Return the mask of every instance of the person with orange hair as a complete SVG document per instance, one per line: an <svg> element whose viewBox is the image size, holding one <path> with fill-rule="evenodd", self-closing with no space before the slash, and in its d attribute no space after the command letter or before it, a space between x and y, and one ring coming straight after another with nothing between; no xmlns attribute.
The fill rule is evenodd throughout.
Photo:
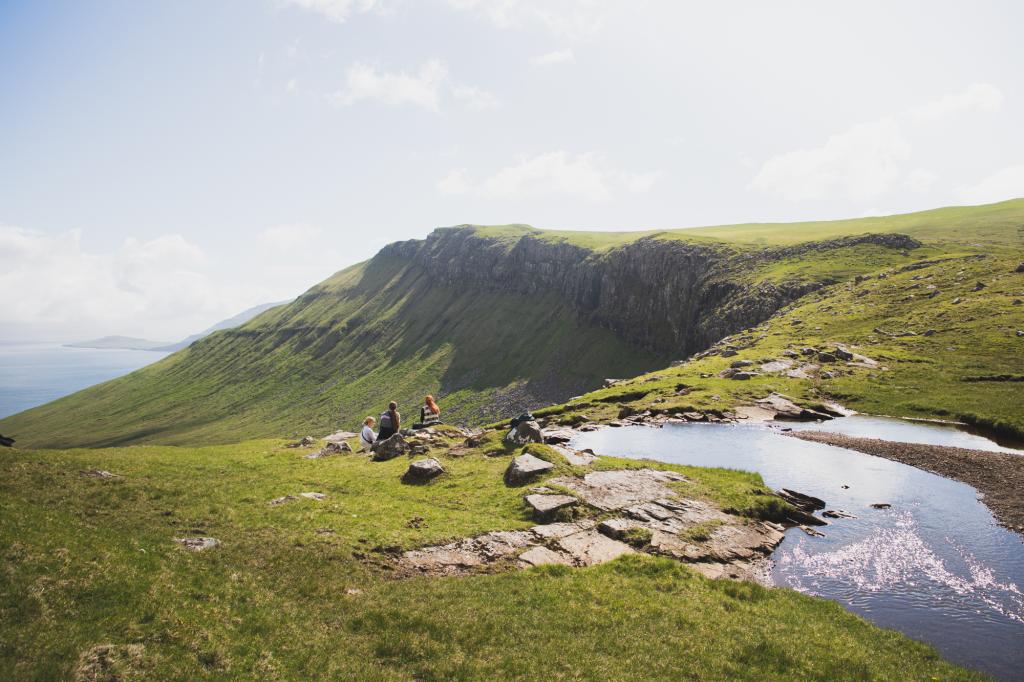
<svg viewBox="0 0 1024 682"><path fill-rule="evenodd" d="M421 408L421 414L420 425L427 426L433 424L439 423L440 408L435 401L432 395L425 396L425 403Z"/></svg>

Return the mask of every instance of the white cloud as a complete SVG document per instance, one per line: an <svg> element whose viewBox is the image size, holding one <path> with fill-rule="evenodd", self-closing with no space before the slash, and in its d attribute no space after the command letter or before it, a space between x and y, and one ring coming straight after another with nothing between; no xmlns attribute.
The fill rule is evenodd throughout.
<svg viewBox="0 0 1024 682"><path fill-rule="evenodd" d="M1024 197L1024 164L1019 164L1002 169L973 185L960 188L958 194L963 201L974 204L992 203L1010 199Z"/></svg>
<svg viewBox="0 0 1024 682"><path fill-rule="evenodd" d="M448 0L448 5L456 10L469 12L501 28L523 28L538 27L560 37L576 40L592 38L602 30L605 25L610 4L608 0L497 0Z"/></svg>
<svg viewBox="0 0 1024 682"><path fill-rule="evenodd" d="M959 113L972 110L985 111L994 111L1000 109L1004 98L1003 93L993 85L985 83L971 85L963 92L947 95L914 108L908 112L908 116L916 122L932 122L947 118Z"/></svg>
<svg viewBox="0 0 1024 682"><path fill-rule="evenodd" d="M347 88L332 95L332 101L339 106L348 106L363 100L375 100L394 106L408 104L439 112L442 88L447 78L447 69L439 60L432 60L423 64L415 74L410 74L403 71L392 73L379 71L375 66L362 63L352 64L347 73Z"/></svg>
<svg viewBox="0 0 1024 682"><path fill-rule="evenodd" d="M499 170L494 175L474 183L466 169L454 169L437 183L438 191L448 195L473 195L487 199L518 199L560 195L594 202L607 201L619 191L638 193L647 192L661 175L657 172L635 173L613 169L603 155L592 152L573 156L564 151L555 151L527 158Z"/></svg>
<svg viewBox="0 0 1024 682"><path fill-rule="evenodd" d="M364 13L374 10L383 11L383 3L379 0L280 0L285 5L294 6L317 13L336 23L345 23L353 14Z"/></svg>
<svg viewBox="0 0 1024 682"><path fill-rule="evenodd" d="M820 147L793 151L775 156L765 162L751 184L752 188L794 201L822 199L838 196L857 199L877 197L890 189L902 176L900 164L909 158L912 149L895 117L886 117L874 122L859 124L844 132L832 136Z"/></svg>
<svg viewBox="0 0 1024 682"><path fill-rule="evenodd" d="M437 59L424 62L415 73L381 71L375 66L364 63L356 63L349 68L346 78L346 88L330 95L330 100L337 106L350 106L363 100L374 100L393 106L409 105L420 107L435 112L440 112L442 101L447 92L455 100L475 110L493 109L499 106L499 101L493 93L478 87L460 84L452 81L445 64Z"/></svg>
<svg viewBox="0 0 1024 682"><path fill-rule="evenodd" d="M531 59L531 64L540 66L567 63L571 63L575 61L575 56L572 48L564 48L536 56Z"/></svg>
<svg viewBox="0 0 1024 682"><path fill-rule="evenodd" d="M764 163L748 187L793 201L820 200L840 198L858 200L873 199L901 187L920 192L927 192L939 178L932 171L920 168L907 171L904 164L911 159L912 147L906 131L916 133L922 124L945 122L963 112L994 111L1002 107L1003 93L991 84L975 84L958 93L951 94L899 113L866 123L862 123L830 137L822 146L783 153L770 158Z"/></svg>
<svg viewBox="0 0 1024 682"><path fill-rule="evenodd" d="M938 180L938 176L934 173L925 169L919 168L908 173L905 180L905 184L907 188L917 192L927 192L934 184Z"/></svg>
<svg viewBox="0 0 1024 682"><path fill-rule="evenodd" d="M474 86L468 86L462 85L452 87L452 94L455 99L465 104L472 109L479 111L494 109L500 106L498 99L493 93Z"/></svg>
<svg viewBox="0 0 1024 682"><path fill-rule="evenodd" d="M0 226L0 250L8 259L7 267L0 273L0 328L44 335L63 334L96 335L151 332L169 340L176 340L170 329L194 319L188 328L201 329L204 322L234 308L233 302L220 295L211 297L212 283L200 270L208 262L205 252L179 235L165 235L145 242L129 237L116 251L90 254L81 247L81 232L74 230L54 236L16 227Z"/></svg>
<svg viewBox="0 0 1024 682"><path fill-rule="evenodd" d="M262 245L275 250L283 251L308 249L323 234L323 230L319 227L301 223L286 224L269 227L260 232L257 238Z"/></svg>
<svg viewBox="0 0 1024 682"><path fill-rule="evenodd" d="M281 225L268 228L235 246L231 262L215 261L201 247L174 233L147 240L128 238L115 248L99 251L85 248L80 230L53 234L0 224L0 251L6 260L0 271L0 337L7 339L36 339L68 341L118 334L173 342L254 305L295 296L350 262L322 228L303 224Z"/></svg>

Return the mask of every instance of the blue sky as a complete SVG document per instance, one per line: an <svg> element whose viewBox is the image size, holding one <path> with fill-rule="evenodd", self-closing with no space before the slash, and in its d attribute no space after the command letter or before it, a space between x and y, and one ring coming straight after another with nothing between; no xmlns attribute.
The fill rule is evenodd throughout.
<svg viewBox="0 0 1024 682"><path fill-rule="evenodd" d="M1021 5L1010 2L740 2L706 3L588 0L290 0L0 2L0 249L9 256L0 265L0 338L69 339L108 333L174 340L256 303L290 297L339 269L370 256L386 242L423 236L439 224L524 222L545 228L642 229L749 221L849 217L1024 196Z"/></svg>

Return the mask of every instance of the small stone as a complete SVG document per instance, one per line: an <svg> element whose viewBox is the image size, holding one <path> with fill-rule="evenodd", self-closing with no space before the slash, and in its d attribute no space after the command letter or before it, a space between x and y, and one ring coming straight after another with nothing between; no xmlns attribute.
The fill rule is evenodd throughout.
<svg viewBox="0 0 1024 682"><path fill-rule="evenodd" d="M720 357L731 357L737 355L737 351L730 349L725 349L720 352Z"/></svg>
<svg viewBox="0 0 1024 682"><path fill-rule="evenodd" d="M827 352L820 352L817 356L818 362L837 362L837 357L835 354Z"/></svg>
<svg viewBox="0 0 1024 682"><path fill-rule="evenodd" d="M937 333L937 330L933 329L927 329L924 333L923 331L923 336L929 337L932 336Z"/></svg>
<svg viewBox="0 0 1024 682"><path fill-rule="evenodd" d="M446 472L439 461L433 458L429 458L415 461L411 463L402 478L403 482L410 483L422 483L430 480Z"/></svg>
<svg viewBox="0 0 1024 682"><path fill-rule="evenodd" d="M845 348L841 347L837 347L832 353L839 359L845 361L852 361L854 358L854 354Z"/></svg>
<svg viewBox="0 0 1024 682"><path fill-rule="evenodd" d="M735 380L748 380L759 375L755 372L737 371L728 378Z"/></svg>
<svg viewBox="0 0 1024 682"><path fill-rule="evenodd" d="M870 504L871 509L872 508L881 510L890 509L892 505L889 503L874 503Z"/></svg>
<svg viewBox="0 0 1024 682"><path fill-rule="evenodd" d="M304 492L299 494L300 496L307 499L319 500L323 500L326 496L324 494L317 492Z"/></svg>
<svg viewBox="0 0 1024 682"><path fill-rule="evenodd" d="M1022 262L1015 268L1014 272L1019 273L1024 273L1024 262Z"/></svg>
<svg viewBox="0 0 1024 682"><path fill-rule="evenodd" d="M974 287L974 291L980 291L985 288L986 288L986 286L983 282L979 281L977 281Z"/></svg>
<svg viewBox="0 0 1024 682"><path fill-rule="evenodd" d="M530 454L524 454L515 458L509 465L505 473L505 481L510 485L520 485L539 475L552 471L555 468L553 464Z"/></svg>
<svg viewBox="0 0 1024 682"><path fill-rule="evenodd" d="M739 368L751 366L754 364L752 360L738 360L731 363L731 368Z"/></svg>
<svg viewBox="0 0 1024 682"><path fill-rule="evenodd" d="M190 538L179 538L175 540L185 549L194 552L200 552L217 546L221 543L217 539L209 537L194 537Z"/></svg>
<svg viewBox="0 0 1024 682"><path fill-rule="evenodd" d="M961 303L961 298L959 297L955 297L951 302L952 304L957 305Z"/></svg>
<svg viewBox="0 0 1024 682"><path fill-rule="evenodd" d="M298 499L294 496L290 495L286 495L281 497L272 499L268 504L271 506L278 506Z"/></svg>
<svg viewBox="0 0 1024 682"><path fill-rule="evenodd" d="M105 470L92 469L90 470L84 470L79 472L82 476L94 478L107 479L121 478L120 476Z"/></svg>

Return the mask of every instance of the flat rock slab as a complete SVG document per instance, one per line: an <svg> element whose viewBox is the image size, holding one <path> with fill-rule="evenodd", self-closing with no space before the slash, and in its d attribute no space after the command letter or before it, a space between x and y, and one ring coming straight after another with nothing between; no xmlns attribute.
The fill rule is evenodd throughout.
<svg viewBox="0 0 1024 682"><path fill-rule="evenodd" d="M552 446L563 456L570 465L575 466L588 466L596 461L597 457L591 449L579 450L575 450L571 448L559 445Z"/></svg>
<svg viewBox="0 0 1024 682"><path fill-rule="evenodd" d="M576 498L568 495L550 494L532 494L525 497L525 501L533 510L535 518L542 519L549 518L560 510L574 506L579 502Z"/></svg>
<svg viewBox="0 0 1024 682"><path fill-rule="evenodd" d="M345 431L338 431L322 438L327 442L341 443L357 436L357 433Z"/></svg>
<svg viewBox="0 0 1024 682"><path fill-rule="evenodd" d="M573 565L573 560L569 555L562 552L558 552L543 546L535 546L519 555L519 561L527 566L556 565L565 565L569 566Z"/></svg>
<svg viewBox="0 0 1024 682"><path fill-rule="evenodd" d="M786 359L779 359L765 363L760 366L760 371L763 373L775 373L787 370L793 367L793 361Z"/></svg>
<svg viewBox="0 0 1024 682"><path fill-rule="evenodd" d="M634 553L635 549L624 543L608 537L595 530L590 530L566 536L557 540L558 546L573 558L574 564L582 566L589 566L610 561L624 554Z"/></svg>
<svg viewBox="0 0 1024 682"><path fill-rule="evenodd" d="M544 443L552 445L558 445L570 442L576 435L575 431L571 429L555 429L555 430L544 431Z"/></svg>
<svg viewBox="0 0 1024 682"><path fill-rule="evenodd" d="M187 550L197 552L213 548L219 545L220 541L214 538L208 537L194 537L190 538L177 538L176 542Z"/></svg>
<svg viewBox="0 0 1024 682"><path fill-rule="evenodd" d="M676 494L666 485L672 482L687 481L686 477L674 472L649 469L635 469L595 472L589 473L582 478L561 477L548 483L558 485L574 492L588 504L604 511L611 511L662 498L672 497Z"/></svg>
<svg viewBox="0 0 1024 682"><path fill-rule="evenodd" d="M322 500L326 497L323 493L315 492L300 492L300 497L308 499L318 500Z"/></svg>
<svg viewBox="0 0 1024 682"><path fill-rule="evenodd" d="M510 463L505 473L505 482L511 485L520 485L542 474L549 472L554 469L554 465L551 463L529 454L525 454L517 457Z"/></svg>

